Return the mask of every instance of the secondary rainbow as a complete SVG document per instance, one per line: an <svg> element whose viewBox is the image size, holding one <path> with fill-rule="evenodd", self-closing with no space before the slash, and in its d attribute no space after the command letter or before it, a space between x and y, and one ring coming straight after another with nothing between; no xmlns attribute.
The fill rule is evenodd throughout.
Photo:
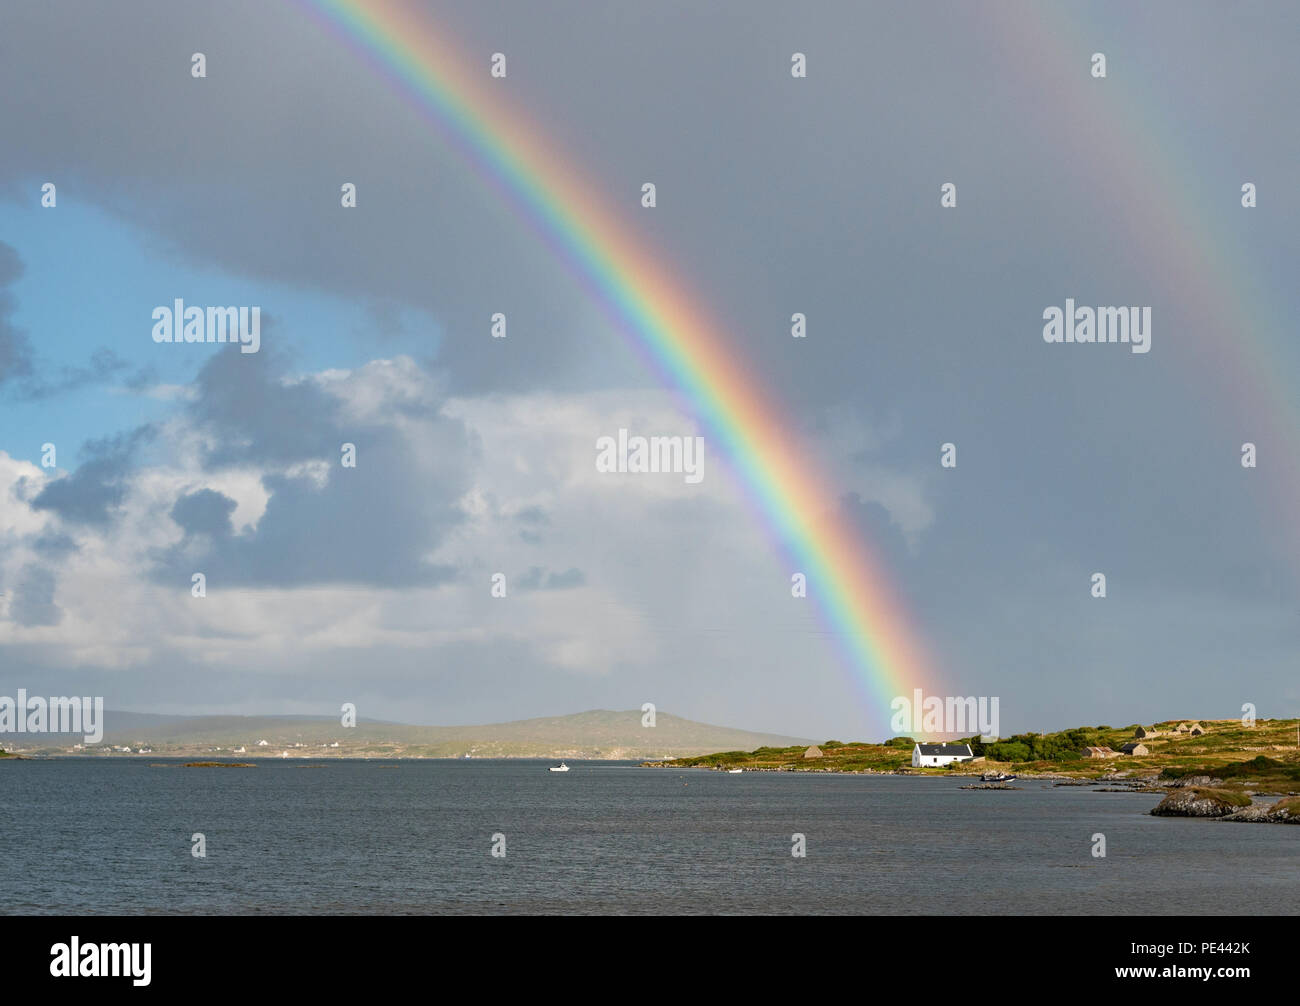
<svg viewBox="0 0 1300 1006"><path fill-rule="evenodd" d="M490 77L484 52L472 64L426 18L391 0L297 0L417 104L422 113L471 160L477 172L509 201L633 342L641 356L682 399L736 475L795 570L807 574L809 590L868 700L878 703L868 724L883 733L893 697L934 688L935 675L929 658L878 557L841 516L831 482L806 458L787 432L781 414L696 299L639 244L637 234L599 203L576 169L531 124L504 104L502 83Z"/></svg>
<svg viewBox="0 0 1300 1006"><path fill-rule="evenodd" d="M1259 469L1240 480L1244 492L1254 494L1264 527L1300 584L1300 523L1294 519L1300 492L1300 397L1294 389L1298 363L1291 312L1278 290L1291 277L1283 271L1270 281L1271 263L1263 261L1251 238L1254 211L1243 211L1237 186L1247 180L1286 171L1276 164L1247 162L1230 182L1215 176L1205 149L1232 139L1196 132L1199 149L1179 137L1180 122L1194 121L1195 108L1170 108L1160 97L1161 60L1155 58L1123 59L1104 82L1089 77L1090 54L1121 37L1095 5L991 3L987 5L987 49L1000 54L1000 64L1023 78L1026 93L1050 93L1054 99L1027 105L1027 113L1060 150L1068 152L1098 178L1098 190L1112 206L1111 225L1124 228L1115 243L1138 249L1145 260L1162 264L1168 294L1196 324L1176 331L1164 321L1160 338L1173 331L1188 351L1172 356L1183 361L1189 388L1218 390L1213 406L1230 408L1225 422L1209 407L1224 435L1209 448L1219 450L1226 470L1239 474L1237 446L1245 440L1259 444ZM1267 66L1260 71L1258 87L1270 86Z"/></svg>

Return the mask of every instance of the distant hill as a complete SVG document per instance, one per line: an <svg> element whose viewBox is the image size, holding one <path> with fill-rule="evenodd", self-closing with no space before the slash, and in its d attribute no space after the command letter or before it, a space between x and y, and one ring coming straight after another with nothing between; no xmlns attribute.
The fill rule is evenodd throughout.
<svg viewBox="0 0 1300 1006"><path fill-rule="evenodd" d="M243 746L247 755L333 757L512 757L621 759L647 759L696 755L717 751L811 743L791 736L765 734L700 723L659 711L655 727L643 727L641 710L616 711L593 710L569 715L474 726L439 727L361 720L353 728L343 728L338 718L235 716L179 717L106 710L103 742L85 753L107 752L115 747L148 748L155 754L228 753ZM67 750L82 739L78 736L14 734L0 734L0 745L32 751Z"/></svg>

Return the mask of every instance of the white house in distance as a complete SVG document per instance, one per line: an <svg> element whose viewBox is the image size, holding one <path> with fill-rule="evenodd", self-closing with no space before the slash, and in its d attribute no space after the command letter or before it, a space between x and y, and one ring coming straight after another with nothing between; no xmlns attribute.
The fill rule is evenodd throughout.
<svg viewBox="0 0 1300 1006"><path fill-rule="evenodd" d="M926 744L917 742L914 747L911 763L913 767L923 767L944 766L954 762L969 760L974 756L969 744Z"/></svg>

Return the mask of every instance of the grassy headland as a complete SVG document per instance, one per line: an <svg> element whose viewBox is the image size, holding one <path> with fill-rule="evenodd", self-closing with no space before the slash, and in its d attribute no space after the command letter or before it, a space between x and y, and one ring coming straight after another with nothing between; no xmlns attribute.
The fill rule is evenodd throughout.
<svg viewBox="0 0 1300 1006"><path fill-rule="evenodd" d="M1119 775L1166 784L1201 775L1221 780L1227 789L1249 788L1258 793L1292 793L1300 791L1300 751L1296 746L1297 720L1261 720L1249 729L1236 720L1172 720L1142 726L1154 736L1136 738L1139 725L1082 727L1051 733L1018 735L987 744L974 737L961 740L970 744L977 759L943 768L911 768L913 738L897 737L882 744L827 742L820 744L821 758L805 758L805 747L761 747L752 751L727 751L668 762L665 767L697 767L721 770L843 772L881 772L932 775L975 774L997 771L1026 775L1062 776L1086 780ZM1149 753L1108 758L1085 758L1081 752L1086 747L1108 747L1117 752L1128 743L1141 743ZM1180 724L1197 723L1203 733L1177 732Z"/></svg>

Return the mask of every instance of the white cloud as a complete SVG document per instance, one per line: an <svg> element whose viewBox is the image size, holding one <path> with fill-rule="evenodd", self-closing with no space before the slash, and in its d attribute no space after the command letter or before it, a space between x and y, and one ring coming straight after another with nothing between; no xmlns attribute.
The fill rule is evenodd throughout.
<svg viewBox="0 0 1300 1006"><path fill-rule="evenodd" d="M261 482L266 475L310 475L321 484L337 476L334 457L276 468L251 465L208 472L201 463L215 433L191 426L183 410L165 423L145 465L130 474L120 520L109 529L71 528L80 550L49 561L58 573L55 600L65 615L57 626L24 627L0 620L0 644L21 647L42 664L163 670L170 660L220 670L274 673L345 653L365 667L370 652L437 652L450 645L514 642L541 664L583 679L631 672L647 683L697 668L699 673L741 665L769 675L833 662L812 606L789 598L789 573L746 501L706 442L705 481L691 486L678 475L607 475L595 471L596 438L625 429L660 435L697 433L667 393L650 390L462 397L441 402L441 385L406 357L299 377L329 390L358 424L393 426L410 445L415 464L435 471L447 462L446 419L463 422L474 446L469 487L457 501L463 517L429 558L461 571L455 582L399 590L350 585L234 590L209 580L207 598L192 598L188 580L160 584L150 577L151 558L182 541L182 531L168 516L178 496L209 488L237 501L232 519L237 535L255 531L271 498ZM50 512L36 512L13 495L17 479L43 480L44 472L0 455L1 521L19 539L58 522ZM903 476L868 470L860 491L889 507L902 527L921 527L925 505L918 485ZM555 575L581 570L581 583L562 589L525 589L523 578L536 567L542 587ZM820 448L844 457L868 435L841 428L841 438ZM13 547L0 560L6 577L33 558L30 548ZM491 575L507 575L507 598L490 597ZM834 468L863 477L862 465Z"/></svg>

